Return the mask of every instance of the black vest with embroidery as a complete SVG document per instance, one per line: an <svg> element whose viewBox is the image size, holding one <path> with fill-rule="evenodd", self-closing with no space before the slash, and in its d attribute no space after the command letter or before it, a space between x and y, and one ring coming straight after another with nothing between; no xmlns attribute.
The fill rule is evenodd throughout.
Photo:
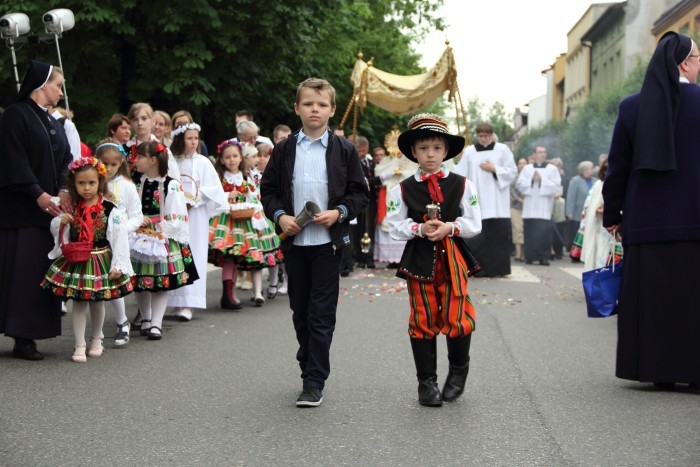
<svg viewBox="0 0 700 467"><path fill-rule="evenodd" d="M407 242L396 275L405 279L409 278L421 281L434 281L435 271L437 256L436 245L443 249L442 242L434 242L427 239L417 237ZM412 176L401 182L402 198L408 210L407 216L416 222L421 223L425 222L424 217L427 213L426 205L433 203L430 196L427 182L417 180ZM465 177L450 172L447 177L437 180L445 202L440 205L439 219L445 222L451 222L461 215L460 204L465 188ZM464 251L464 243L461 238L455 238L458 248Z"/></svg>

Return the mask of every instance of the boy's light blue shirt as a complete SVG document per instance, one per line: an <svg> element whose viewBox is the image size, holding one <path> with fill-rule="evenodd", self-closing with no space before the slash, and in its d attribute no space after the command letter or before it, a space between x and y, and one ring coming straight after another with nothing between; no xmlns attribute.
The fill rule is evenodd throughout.
<svg viewBox="0 0 700 467"><path fill-rule="evenodd" d="M303 209L306 201L314 201L323 211L328 209L329 196L328 175L326 161L326 155L329 139L329 134L326 130L321 137L313 141L301 130L297 136L295 165L292 180L294 215L298 215ZM332 240L329 231L322 226L314 223L309 223L302 231L294 237L293 244L297 246L313 246L328 243Z"/></svg>

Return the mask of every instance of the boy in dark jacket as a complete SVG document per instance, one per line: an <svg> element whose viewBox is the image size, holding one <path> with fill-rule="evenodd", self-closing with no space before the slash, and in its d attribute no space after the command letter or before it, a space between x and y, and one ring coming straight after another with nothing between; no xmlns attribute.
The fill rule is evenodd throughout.
<svg viewBox="0 0 700 467"><path fill-rule="evenodd" d="M295 403L300 407L316 407L322 403L322 391L330 371L329 352L335 325L339 288L339 276L343 247L349 242L348 223L368 204L368 190L357 153L352 143L328 131L328 122L335 112L335 90L326 80L309 78L298 85L294 107L302 122L302 129L276 145L261 182L261 193L265 214L277 225L277 231L288 237L282 243L289 282L290 305L293 311L293 320L299 347L297 354L304 388ZM305 228L297 224L295 216L302 212L307 201L312 201L322 209Z"/></svg>

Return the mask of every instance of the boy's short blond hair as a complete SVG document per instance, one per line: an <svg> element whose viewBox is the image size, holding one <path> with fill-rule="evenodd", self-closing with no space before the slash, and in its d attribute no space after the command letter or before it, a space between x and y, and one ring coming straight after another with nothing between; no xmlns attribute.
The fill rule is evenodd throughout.
<svg viewBox="0 0 700 467"><path fill-rule="evenodd" d="M295 103L298 104L300 103L300 96L302 88L306 88L313 89L319 92L328 91L330 95L331 101L331 105L334 109L336 106L335 94L336 94L335 90L331 84L327 81L323 79L317 78L308 78L299 84L296 93L296 98Z"/></svg>
<svg viewBox="0 0 700 467"><path fill-rule="evenodd" d="M149 118L153 118L154 111L152 107L147 103L140 102L132 104L126 117L130 120L133 120L139 112L143 110Z"/></svg>

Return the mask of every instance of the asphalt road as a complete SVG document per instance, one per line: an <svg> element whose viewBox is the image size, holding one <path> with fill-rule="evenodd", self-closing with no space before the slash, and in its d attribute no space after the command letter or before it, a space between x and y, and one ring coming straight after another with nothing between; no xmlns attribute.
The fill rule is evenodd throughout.
<svg viewBox="0 0 700 467"><path fill-rule="evenodd" d="M64 337L38 343L48 357L39 363L10 359L12 340L0 338L0 466L122 465L493 465L516 466L700 465L700 394L683 389L664 393L645 385L614 378L616 319L587 319L576 266L558 260L550 266L517 267L510 279L473 279L469 286L478 315L472 346L471 372L464 397L439 409L417 405L415 373L407 333L408 304L404 283L387 270L360 270L343 281L332 353L332 370L320 409L297 409L294 404L301 387L288 299L281 295L261 308L248 307L237 313L219 310L219 271L209 273L209 310L197 313L191 323L165 322L164 339L155 343L134 335L126 348L113 349L109 338L105 355L81 365L70 361L73 343L69 314L64 320ZM439 379L443 382L447 365L443 338L439 345ZM114 335L110 306L105 335Z"/></svg>

